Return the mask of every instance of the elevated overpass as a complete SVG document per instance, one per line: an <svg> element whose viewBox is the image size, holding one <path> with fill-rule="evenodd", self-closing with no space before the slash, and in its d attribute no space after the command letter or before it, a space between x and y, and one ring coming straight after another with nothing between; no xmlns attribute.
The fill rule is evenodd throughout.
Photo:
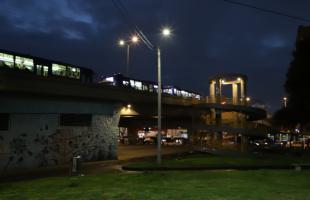
<svg viewBox="0 0 310 200"><path fill-rule="evenodd" d="M136 116L143 117L155 117L157 114L157 94L153 93L135 90L130 88L110 86L111 85L95 84L90 83L88 84L82 83L78 81L61 79L57 77L47 77L35 76L31 74L22 73L0 72L0 91L4 96L6 98L13 98L17 97L24 98L39 97L45 99L50 99L61 98L70 100L71 99L82 102L84 101L101 102L110 102L117 103L120 110L130 104L135 112L134 114L130 112L128 113L124 112L121 116L128 117L132 117ZM163 117L184 117L186 118L198 115L210 111L210 109L215 109L225 111L234 111L246 114L249 120L256 120L266 118L266 113L265 109L253 107L251 102L244 102L240 101L234 102L230 99L223 97L213 98L209 97L198 99L177 97L165 94L162 95L163 110ZM9 108L4 106L0 108L2 112ZM83 112L82 110L78 112Z"/></svg>
<svg viewBox="0 0 310 200"><path fill-rule="evenodd" d="M131 128L135 132L138 127L157 127L157 94L124 87L119 87L101 84L83 83L73 80L66 80L55 77L43 77L25 73L20 73L0 72L0 91L2 95L0 113L30 113L34 112L57 113L93 113L93 114L105 112L110 115L117 113L119 116L118 126ZM175 128L182 127L194 132L201 131L218 132L222 131L247 135L266 135L269 129L258 129L257 127L247 125L252 121L266 118L266 111L261 108L253 107L253 102L247 101L237 101L221 96L214 97L210 96L199 99L189 98L184 98L163 94L162 99L163 106L162 111L162 120L163 128ZM239 124L237 127L230 124L225 124L215 118L214 112L228 113L232 112L242 114L248 123ZM34 104L40 107L44 107L44 110L38 110L32 106L26 106ZM45 106L46 101L58 103ZM68 104L72 105L76 105L74 109L68 109ZM130 108L126 107L130 104Z"/></svg>

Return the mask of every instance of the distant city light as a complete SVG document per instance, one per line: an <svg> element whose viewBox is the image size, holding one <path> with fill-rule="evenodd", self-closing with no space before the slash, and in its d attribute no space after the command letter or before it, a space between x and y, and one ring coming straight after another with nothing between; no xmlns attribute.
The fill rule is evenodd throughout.
<svg viewBox="0 0 310 200"><path fill-rule="evenodd" d="M127 107L129 110L131 108L131 104L128 104Z"/></svg>
<svg viewBox="0 0 310 200"><path fill-rule="evenodd" d="M250 101L251 100L249 96L248 98L247 96L246 101Z"/></svg>

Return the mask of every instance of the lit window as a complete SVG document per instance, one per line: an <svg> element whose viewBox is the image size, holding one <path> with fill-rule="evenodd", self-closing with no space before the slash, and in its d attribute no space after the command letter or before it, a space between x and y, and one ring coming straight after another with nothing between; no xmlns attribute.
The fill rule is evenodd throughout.
<svg viewBox="0 0 310 200"><path fill-rule="evenodd" d="M52 64L52 73L53 75L62 76L66 76L66 66L57 64Z"/></svg>
<svg viewBox="0 0 310 200"><path fill-rule="evenodd" d="M43 69L42 65L36 65L36 71L37 75L41 75L42 73L42 69Z"/></svg>
<svg viewBox="0 0 310 200"><path fill-rule="evenodd" d="M68 66L67 70L68 68L67 74L69 78L81 79L80 78L80 69L78 68L73 67L69 66Z"/></svg>
<svg viewBox="0 0 310 200"><path fill-rule="evenodd" d="M149 92L153 92L153 85L149 85Z"/></svg>
<svg viewBox="0 0 310 200"><path fill-rule="evenodd" d="M48 66L40 65L36 65L36 71L37 75L48 76Z"/></svg>
<svg viewBox="0 0 310 200"><path fill-rule="evenodd" d="M9 54L1 53L0 54L0 66L3 66L14 67L14 56Z"/></svg>
<svg viewBox="0 0 310 200"><path fill-rule="evenodd" d="M49 68L48 66L43 66L43 71L42 75L44 76L48 76Z"/></svg>
<svg viewBox="0 0 310 200"><path fill-rule="evenodd" d="M145 91L148 91L148 86L146 85L142 85L142 89Z"/></svg>
<svg viewBox="0 0 310 200"><path fill-rule="evenodd" d="M139 90L142 90L142 82L136 81L135 82L135 88Z"/></svg>
<svg viewBox="0 0 310 200"><path fill-rule="evenodd" d="M16 55L15 61L16 67L20 69L26 70L33 71L34 68L33 59L17 56Z"/></svg>
<svg viewBox="0 0 310 200"><path fill-rule="evenodd" d="M130 80L130 86L134 88L135 86L135 81L134 80Z"/></svg>
<svg viewBox="0 0 310 200"><path fill-rule="evenodd" d="M129 84L129 82L127 81L123 81L123 85L128 86Z"/></svg>
<svg viewBox="0 0 310 200"><path fill-rule="evenodd" d="M182 89L181 94L183 97L188 97L188 92L187 92L183 90Z"/></svg>
<svg viewBox="0 0 310 200"><path fill-rule="evenodd" d="M107 82L114 82L114 77L109 77L105 79Z"/></svg>
<svg viewBox="0 0 310 200"><path fill-rule="evenodd" d="M163 93L171 94L172 96L173 92L172 88L170 88L162 90L165 92Z"/></svg>
<svg viewBox="0 0 310 200"><path fill-rule="evenodd" d="M158 85L154 85L153 88L154 86L154 91L158 92Z"/></svg>

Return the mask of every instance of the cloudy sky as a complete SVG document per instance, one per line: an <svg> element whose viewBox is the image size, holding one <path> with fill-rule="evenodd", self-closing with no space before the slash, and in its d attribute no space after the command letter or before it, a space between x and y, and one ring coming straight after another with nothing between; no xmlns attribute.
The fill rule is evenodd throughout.
<svg viewBox="0 0 310 200"><path fill-rule="evenodd" d="M286 71L291 60L298 26L308 24L302 21L275 15L228 3L222 0L122 0L133 20L155 44L158 40L158 34L161 27L168 25L172 27L174 34L172 38L162 44L163 75L164 83L174 85L208 94L208 77L216 74L233 72L246 74L249 79L248 92L250 97L264 101L271 111L280 107L284 91L283 87ZM123 37L128 37L135 32L115 7L112 0L0 0L0 48L92 68L98 76L108 76L118 72L124 73L126 60L126 50L117 46L117 40ZM141 44L132 48L131 77L147 80L156 80L156 57L155 53ZM310 0L238 0L239 2L246 3L310 19Z"/></svg>

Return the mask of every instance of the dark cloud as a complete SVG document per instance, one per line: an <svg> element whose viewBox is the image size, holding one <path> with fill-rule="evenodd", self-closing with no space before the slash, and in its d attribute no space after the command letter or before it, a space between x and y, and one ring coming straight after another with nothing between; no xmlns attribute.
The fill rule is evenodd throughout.
<svg viewBox="0 0 310 200"><path fill-rule="evenodd" d="M158 39L159 28L167 24L174 28L174 37L169 41L165 41L162 46L163 56L163 78L165 83L208 93L208 77L215 74L227 72L239 72L249 75L249 95L264 101L274 110L279 107L284 94L283 85L287 68L292 58L291 54L294 48L297 27L303 22L288 18L274 15L227 3L221 0L123 0L132 18L155 44ZM91 0L51 0L47 1L37 0L2 0L0 10L0 23L1 27L0 38L1 48L7 49L71 63L92 68L100 75L110 75L114 73L124 71L126 50L118 47L116 43L117 39L128 36L134 31L122 17L114 6L112 0L103 1ZM143 45L132 47L132 56L131 75L137 78L156 80L156 61L155 52L149 50ZM298 3L288 0L264 0L260 1L248 0L240 0L240 1L302 17L309 18L308 9L310 5L307 0L299 0Z"/></svg>

